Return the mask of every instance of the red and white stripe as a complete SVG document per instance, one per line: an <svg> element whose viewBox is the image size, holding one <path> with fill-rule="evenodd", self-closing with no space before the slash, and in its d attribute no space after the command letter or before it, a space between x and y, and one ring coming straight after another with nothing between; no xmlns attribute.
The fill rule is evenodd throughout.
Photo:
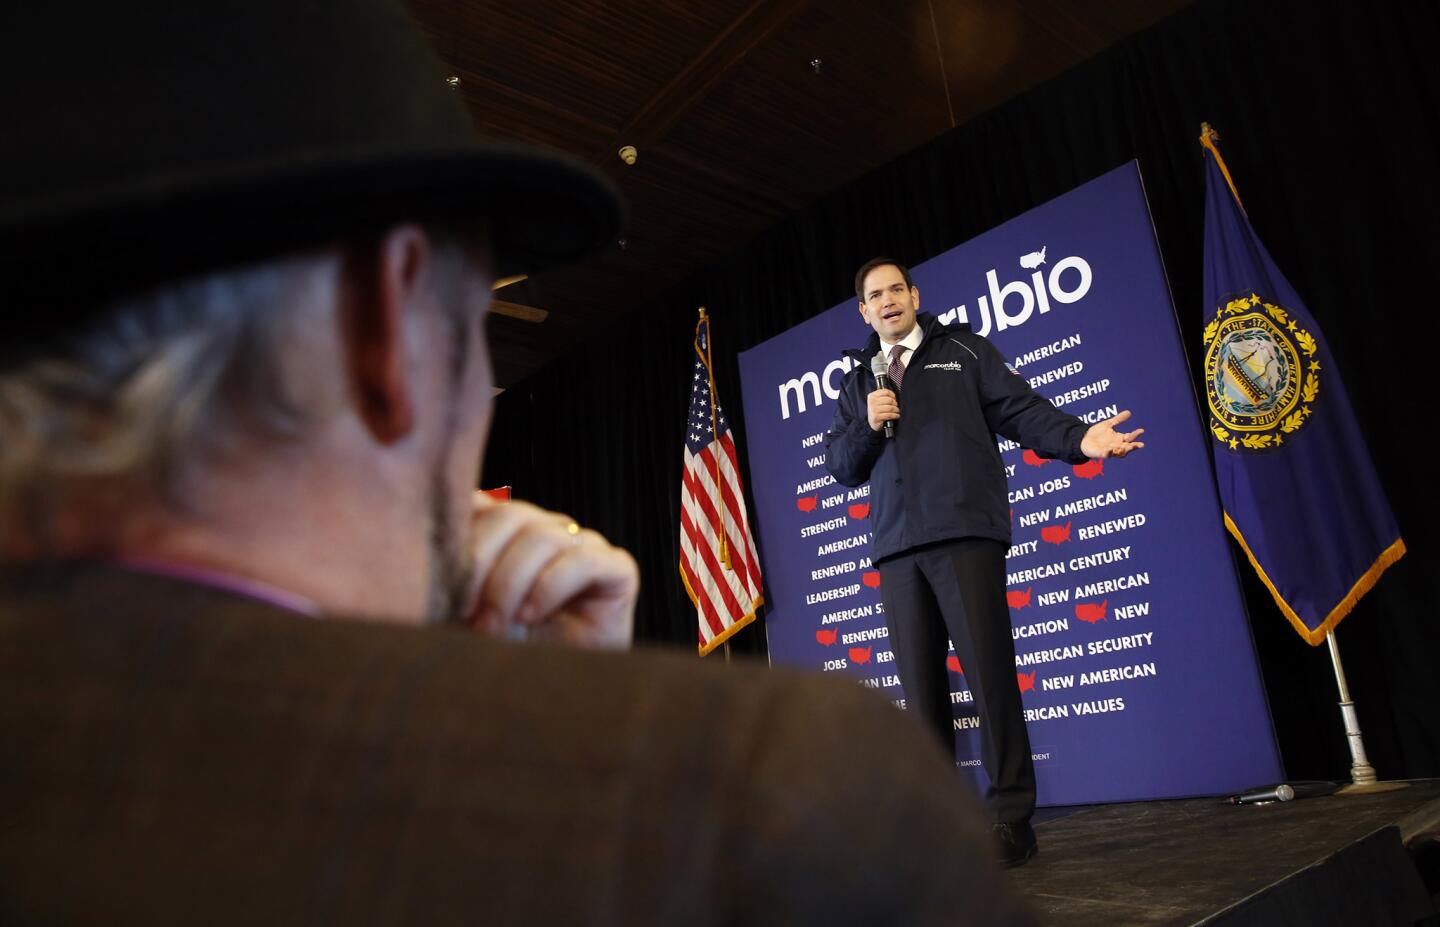
<svg viewBox="0 0 1440 927"><path fill-rule="evenodd" d="M698 455L685 448L681 505L680 568L689 593L699 612L699 652L704 656L754 618L762 600L759 561L749 527L733 440L727 428L718 442L711 441ZM722 529L728 542L731 568L726 570L722 560L720 540ZM719 493L715 483L717 446L723 452L719 454ZM723 519L716 505L718 499L724 504Z"/></svg>

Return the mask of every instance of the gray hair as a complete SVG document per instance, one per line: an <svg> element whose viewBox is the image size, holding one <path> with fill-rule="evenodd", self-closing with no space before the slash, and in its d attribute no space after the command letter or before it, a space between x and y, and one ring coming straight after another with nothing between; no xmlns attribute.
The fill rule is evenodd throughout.
<svg viewBox="0 0 1440 927"><path fill-rule="evenodd" d="M87 485L105 492L126 493L139 489L183 508L194 465L229 446L240 425L283 442L330 413L334 397L301 394L287 373L282 345L334 304L340 259L334 251L293 256L171 283L100 308L82 328L64 336L37 356L0 374L0 506L34 527L45 521L45 510L73 487Z"/></svg>
<svg viewBox="0 0 1440 927"><path fill-rule="evenodd" d="M333 246L169 283L99 308L86 323L21 363L0 371L0 508L43 544L52 509L76 488L86 488L90 497L130 499L137 490L184 513L197 510L193 484L210 465L244 442L264 442L267 453L277 454L343 408L343 383L323 389L312 374L307 347L332 341L347 247ZM433 271L429 281L457 332L463 333L464 305L459 296L465 261L464 242L475 235L430 226ZM463 343L455 346L451 366L463 365Z"/></svg>

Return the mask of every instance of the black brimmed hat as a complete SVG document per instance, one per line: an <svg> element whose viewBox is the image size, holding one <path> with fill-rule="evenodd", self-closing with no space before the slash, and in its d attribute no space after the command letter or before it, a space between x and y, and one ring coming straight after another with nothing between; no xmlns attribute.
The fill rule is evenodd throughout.
<svg viewBox="0 0 1440 927"><path fill-rule="evenodd" d="M460 222L491 219L501 273L531 273L587 256L616 241L622 212L616 190L593 171L563 156L482 140L415 27L392 0L75 0L16 0L0 14L0 293L107 293L185 273L341 237L405 218ZM12 327L27 310L0 296L0 323Z"/></svg>

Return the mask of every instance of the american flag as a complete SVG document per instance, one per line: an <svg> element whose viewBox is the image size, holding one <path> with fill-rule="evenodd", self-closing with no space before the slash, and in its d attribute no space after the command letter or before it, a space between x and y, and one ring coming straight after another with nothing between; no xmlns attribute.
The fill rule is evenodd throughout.
<svg viewBox="0 0 1440 927"><path fill-rule="evenodd" d="M685 443L680 528L680 571L687 591L698 612L700 656L708 654L755 618L762 599L759 563L749 527L732 434L714 393L709 340L709 320L702 308L694 342L695 361L692 373L692 389Z"/></svg>

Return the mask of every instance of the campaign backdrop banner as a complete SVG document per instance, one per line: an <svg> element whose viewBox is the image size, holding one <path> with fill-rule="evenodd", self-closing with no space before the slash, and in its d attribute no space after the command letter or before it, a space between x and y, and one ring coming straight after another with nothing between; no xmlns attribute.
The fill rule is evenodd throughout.
<svg viewBox="0 0 1440 927"><path fill-rule="evenodd" d="M1007 591L1016 650L1016 682L1022 693L1037 771L1040 804L1057 805L1220 794L1281 779L1281 766L1210 468L1209 456L1138 168L1133 161L912 269L922 310L964 323L991 340L1033 387L1064 410L1093 423L1129 408L1135 417L1122 428L1144 427L1146 448L1127 458L1070 466L997 438L1008 480L1014 542L1008 554ZM869 486L841 487L826 472L823 436L832 420L839 383L853 362L840 352L862 346L870 334L852 298L741 355L742 388L759 542L771 603L765 619L774 662L852 675L904 706L870 553ZM977 713L954 651L949 656L958 763L983 788ZM937 459L930 463L942 475L957 462Z"/></svg>

